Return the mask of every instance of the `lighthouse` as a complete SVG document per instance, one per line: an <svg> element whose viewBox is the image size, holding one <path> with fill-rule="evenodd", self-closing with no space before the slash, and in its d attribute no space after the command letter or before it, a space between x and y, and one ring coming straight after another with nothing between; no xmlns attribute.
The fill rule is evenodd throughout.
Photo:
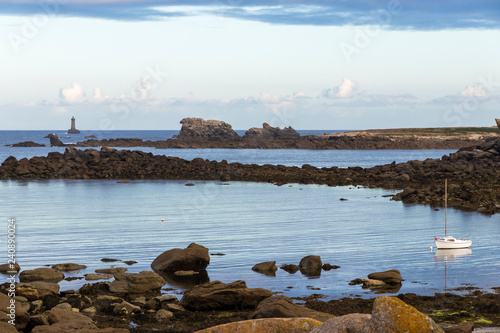
<svg viewBox="0 0 500 333"><path fill-rule="evenodd" d="M75 120L74 115L71 119L71 127L68 131L67 133L70 134L79 134L80 132L80 131L76 129L75 122Z"/></svg>

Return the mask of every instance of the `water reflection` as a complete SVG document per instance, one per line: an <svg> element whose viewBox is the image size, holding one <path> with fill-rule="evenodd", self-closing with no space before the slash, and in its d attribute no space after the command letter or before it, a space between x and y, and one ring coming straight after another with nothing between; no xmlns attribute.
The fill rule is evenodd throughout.
<svg viewBox="0 0 500 333"><path fill-rule="evenodd" d="M448 265L453 265L465 259L472 254L472 250L469 248L464 248L460 249L437 249L435 256L435 262L438 263L444 262L444 292L446 293L448 289L447 286L448 273L447 268Z"/></svg>

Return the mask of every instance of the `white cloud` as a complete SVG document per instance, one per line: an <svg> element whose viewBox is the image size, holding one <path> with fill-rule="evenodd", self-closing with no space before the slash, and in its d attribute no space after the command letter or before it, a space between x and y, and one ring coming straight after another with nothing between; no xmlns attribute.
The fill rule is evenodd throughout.
<svg viewBox="0 0 500 333"><path fill-rule="evenodd" d="M277 95L273 94L263 91L262 93L261 91L260 101L265 104L277 104L281 103L281 97Z"/></svg>
<svg viewBox="0 0 500 333"><path fill-rule="evenodd" d="M469 85L461 92L460 93L461 96L468 97L476 96L477 97L483 97L487 95L487 93L485 89L484 90L484 86L476 82L471 85Z"/></svg>
<svg viewBox="0 0 500 333"><path fill-rule="evenodd" d="M85 99L85 95L82 88L79 84L73 82L72 87L68 88L63 88L61 89L59 95L61 105L62 104L75 104L83 102Z"/></svg>
<svg viewBox="0 0 500 333"><path fill-rule="evenodd" d="M335 96L339 98L347 98L352 96L355 90L357 90L358 86L356 82L347 78L344 78L341 84L337 89L337 92Z"/></svg>

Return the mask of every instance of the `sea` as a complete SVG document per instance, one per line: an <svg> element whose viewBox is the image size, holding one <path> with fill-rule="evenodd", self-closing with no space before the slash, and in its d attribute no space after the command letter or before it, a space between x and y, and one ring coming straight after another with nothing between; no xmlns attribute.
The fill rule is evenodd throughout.
<svg viewBox="0 0 500 333"><path fill-rule="evenodd" d="M369 298L381 294L415 293L421 295L449 292L464 294L476 289L488 292L499 286L500 266L500 216L451 209L447 211L448 233L456 237L472 239L471 249L449 250L435 250L434 237L444 235L444 208L421 205L413 205L392 201L390 196L398 190L349 186L332 187L320 185L289 184L278 186L268 183L173 180L134 180L124 183L117 180L0 180L0 223L2 231L0 238L0 264L9 261L8 232L9 218L15 225L15 259L24 270L69 262L87 265L86 269L64 274L68 277L81 277L100 268L127 266L129 272L151 270L150 264L160 253L173 248L184 248L193 242L209 248L211 260L207 270L209 280L227 282L244 279L249 287L266 288L293 298L320 294L324 300L351 297ZM210 160L259 164L278 164L293 166L308 164L319 167L369 167L388 163L441 158L454 150L274 150L252 149L159 149L139 147L130 149L190 159L199 157ZM32 141L48 145L47 133L55 132L66 143L76 143L91 134L101 138L141 138L145 140L163 140L173 137L178 131L83 131L78 135L67 135L65 131L0 131L0 162L12 155L18 159L46 155L53 150L63 152L64 148L41 147L35 148L14 148L7 145L23 141ZM257 263L275 260L278 267L284 264L297 264L307 255L319 255L324 263L341 266L315 277L303 275L300 271L292 275L280 269L272 276L260 274L250 269ZM400 289L388 291L362 289L360 285L348 285L355 278L366 278L369 273L398 268L404 280ZM178 280L168 280L165 292L179 296L190 284ZM61 289L77 289L88 282L82 279L60 282ZM319 131L299 131L302 135L338 132L334 130ZM115 262L102 262L102 257L122 260ZM138 261L131 266L122 262L128 260ZM6 281L9 276L0 274L0 280Z"/></svg>

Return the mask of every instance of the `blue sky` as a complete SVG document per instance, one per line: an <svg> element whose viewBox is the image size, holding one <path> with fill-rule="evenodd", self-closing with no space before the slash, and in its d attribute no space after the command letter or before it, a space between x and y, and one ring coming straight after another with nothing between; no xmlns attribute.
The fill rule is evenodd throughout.
<svg viewBox="0 0 500 333"><path fill-rule="evenodd" d="M191 116L228 121L236 129L246 129L267 122L274 126L292 126L298 129L360 129L406 127L493 126L495 117L500 118L500 6L497 1L374 1L255 1L233 0L193 1L35 0L0 1L0 99L1 129L66 129L72 116L76 116L79 129L180 129L180 119Z"/></svg>

